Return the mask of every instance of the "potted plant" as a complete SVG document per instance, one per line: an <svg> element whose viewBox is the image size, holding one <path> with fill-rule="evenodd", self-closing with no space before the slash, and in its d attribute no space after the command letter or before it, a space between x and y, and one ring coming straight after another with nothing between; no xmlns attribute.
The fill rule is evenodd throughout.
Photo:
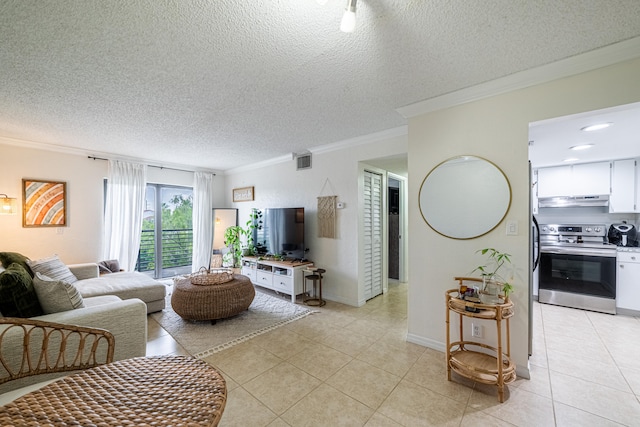
<svg viewBox="0 0 640 427"><path fill-rule="evenodd" d="M262 212L258 209L253 209L246 224L247 229L243 229L243 233L246 237L246 243L243 249L243 256L249 256L256 255L256 245L254 245L254 230L258 230L262 228Z"/></svg>
<svg viewBox="0 0 640 427"><path fill-rule="evenodd" d="M502 283L502 288L501 290L506 299L513 290L513 286L500 274L500 270L507 264L511 264L511 255L505 252L501 252L493 248L484 248L475 252L486 256L486 263L477 267L472 271L480 271L485 289L483 290L487 293L489 287L494 286L498 283Z"/></svg>
<svg viewBox="0 0 640 427"><path fill-rule="evenodd" d="M246 229L239 225L228 227L224 236L224 244L229 247L232 259L232 262L227 255L226 261L231 261L233 267L240 268L241 257L255 255L256 251L253 239L253 230L262 228L262 212L257 209L253 209L249 219L246 223ZM243 236L246 237L243 245Z"/></svg>
<svg viewBox="0 0 640 427"><path fill-rule="evenodd" d="M241 237L245 234L245 230L240 226L231 226L226 229L224 236L224 244L229 247L231 256L232 266L236 268L240 267L240 262L242 255L242 242ZM227 255L227 262L229 257Z"/></svg>

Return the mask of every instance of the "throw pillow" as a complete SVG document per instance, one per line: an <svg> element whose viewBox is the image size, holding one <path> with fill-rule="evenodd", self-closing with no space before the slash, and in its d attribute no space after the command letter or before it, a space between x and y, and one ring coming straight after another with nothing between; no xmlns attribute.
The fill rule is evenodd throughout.
<svg viewBox="0 0 640 427"><path fill-rule="evenodd" d="M60 280L69 283L74 283L79 280L59 258L57 255L53 255L53 256L34 261L29 259L27 262L34 274L39 272L43 275L55 280Z"/></svg>
<svg viewBox="0 0 640 427"><path fill-rule="evenodd" d="M4 272L0 273L0 310L4 316L11 317L20 317L24 318L38 316L44 314L35 292L30 274L18 263L13 263L8 266Z"/></svg>
<svg viewBox="0 0 640 427"><path fill-rule="evenodd" d="M75 286L64 281L52 279L37 272L33 280L33 285L40 304L45 314L48 314L71 310L84 307L83 298Z"/></svg>
<svg viewBox="0 0 640 427"><path fill-rule="evenodd" d="M106 261L101 261L98 263L100 274L106 274L118 272L120 271L119 261L117 260L104 260Z"/></svg>
<svg viewBox="0 0 640 427"><path fill-rule="evenodd" d="M27 263L28 258L21 254L16 252L0 252L0 262L5 269L10 265L14 263L18 263L29 273L31 277L33 277L33 273Z"/></svg>

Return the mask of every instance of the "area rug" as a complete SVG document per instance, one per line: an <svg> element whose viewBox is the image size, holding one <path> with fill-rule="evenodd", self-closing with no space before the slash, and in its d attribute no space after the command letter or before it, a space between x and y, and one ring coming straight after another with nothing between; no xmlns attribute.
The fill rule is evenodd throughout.
<svg viewBox="0 0 640 427"><path fill-rule="evenodd" d="M198 358L203 358L230 347L304 317L315 312L305 307L256 291L256 295L249 309L235 316L225 319L220 319L214 325L209 321L189 321L183 319L172 310L169 296L167 306L163 311L151 314L152 318L156 320L182 347L192 355Z"/></svg>

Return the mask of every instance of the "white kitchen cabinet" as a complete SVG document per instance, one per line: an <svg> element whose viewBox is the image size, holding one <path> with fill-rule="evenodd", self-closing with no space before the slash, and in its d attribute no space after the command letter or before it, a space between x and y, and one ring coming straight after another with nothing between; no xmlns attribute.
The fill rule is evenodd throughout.
<svg viewBox="0 0 640 427"><path fill-rule="evenodd" d="M640 212L640 159L635 159L635 163L636 167L635 172L635 198L636 202L635 207L635 211L636 213Z"/></svg>
<svg viewBox="0 0 640 427"><path fill-rule="evenodd" d="M576 164L572 166L572 183L575 196L590 195L601 195L610 194L611 183L610 185L611 166L611 162L599 162L595 163Z"/></svg>
<svg viewBox="0 0 640 427"><path fill-rule="evenodd" d="M555 167L542 168L538 169L538 177L537 194L538 198L542 197L561 196L572 195L571 182L571 166L557 166Z"/></svg>
<svg viewBox="0 0 640 427"><path fill-rule="evenodd" d="M558 166L538 169L538 197L567 196L602 195L606 195L610 194L611 176L611 167L610 162L597 162L595 163L589 163L565 166Z"/></svg>
<svg viewBox="0 0 640 427"><path fill-rule="evenodd" d="M609 210L610 213L630 213L637 212L637 199L636 160L632 159L614 161L612 166L611 183L611 192Z"/></svg>
<svg viewBox="0 0 640 427"><path fill-rule="evenodd" d="M633 314L631 313L625 313L624 310L632 310L640 312L640 252L626 252L618 251L617 255L616 300L616 306L619 313L626 314Z"/></svg>

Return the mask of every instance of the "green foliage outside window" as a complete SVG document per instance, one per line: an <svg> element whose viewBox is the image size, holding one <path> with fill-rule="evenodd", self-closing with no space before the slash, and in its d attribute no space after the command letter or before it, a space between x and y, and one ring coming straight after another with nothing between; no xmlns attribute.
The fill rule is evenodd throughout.
<svg viewBox="0 0 640 427"><path fill-rule="evenodd" d="M174 196L166 203L162 203L161 209L163 258L162 263L162 268L185 266L191 264L193 247L192 220L193 201L191 196L185 197L182 193ZM154 235L155 225L155 216L143 219L140 252L137 271L155 271L155 239Z"/></svg>

